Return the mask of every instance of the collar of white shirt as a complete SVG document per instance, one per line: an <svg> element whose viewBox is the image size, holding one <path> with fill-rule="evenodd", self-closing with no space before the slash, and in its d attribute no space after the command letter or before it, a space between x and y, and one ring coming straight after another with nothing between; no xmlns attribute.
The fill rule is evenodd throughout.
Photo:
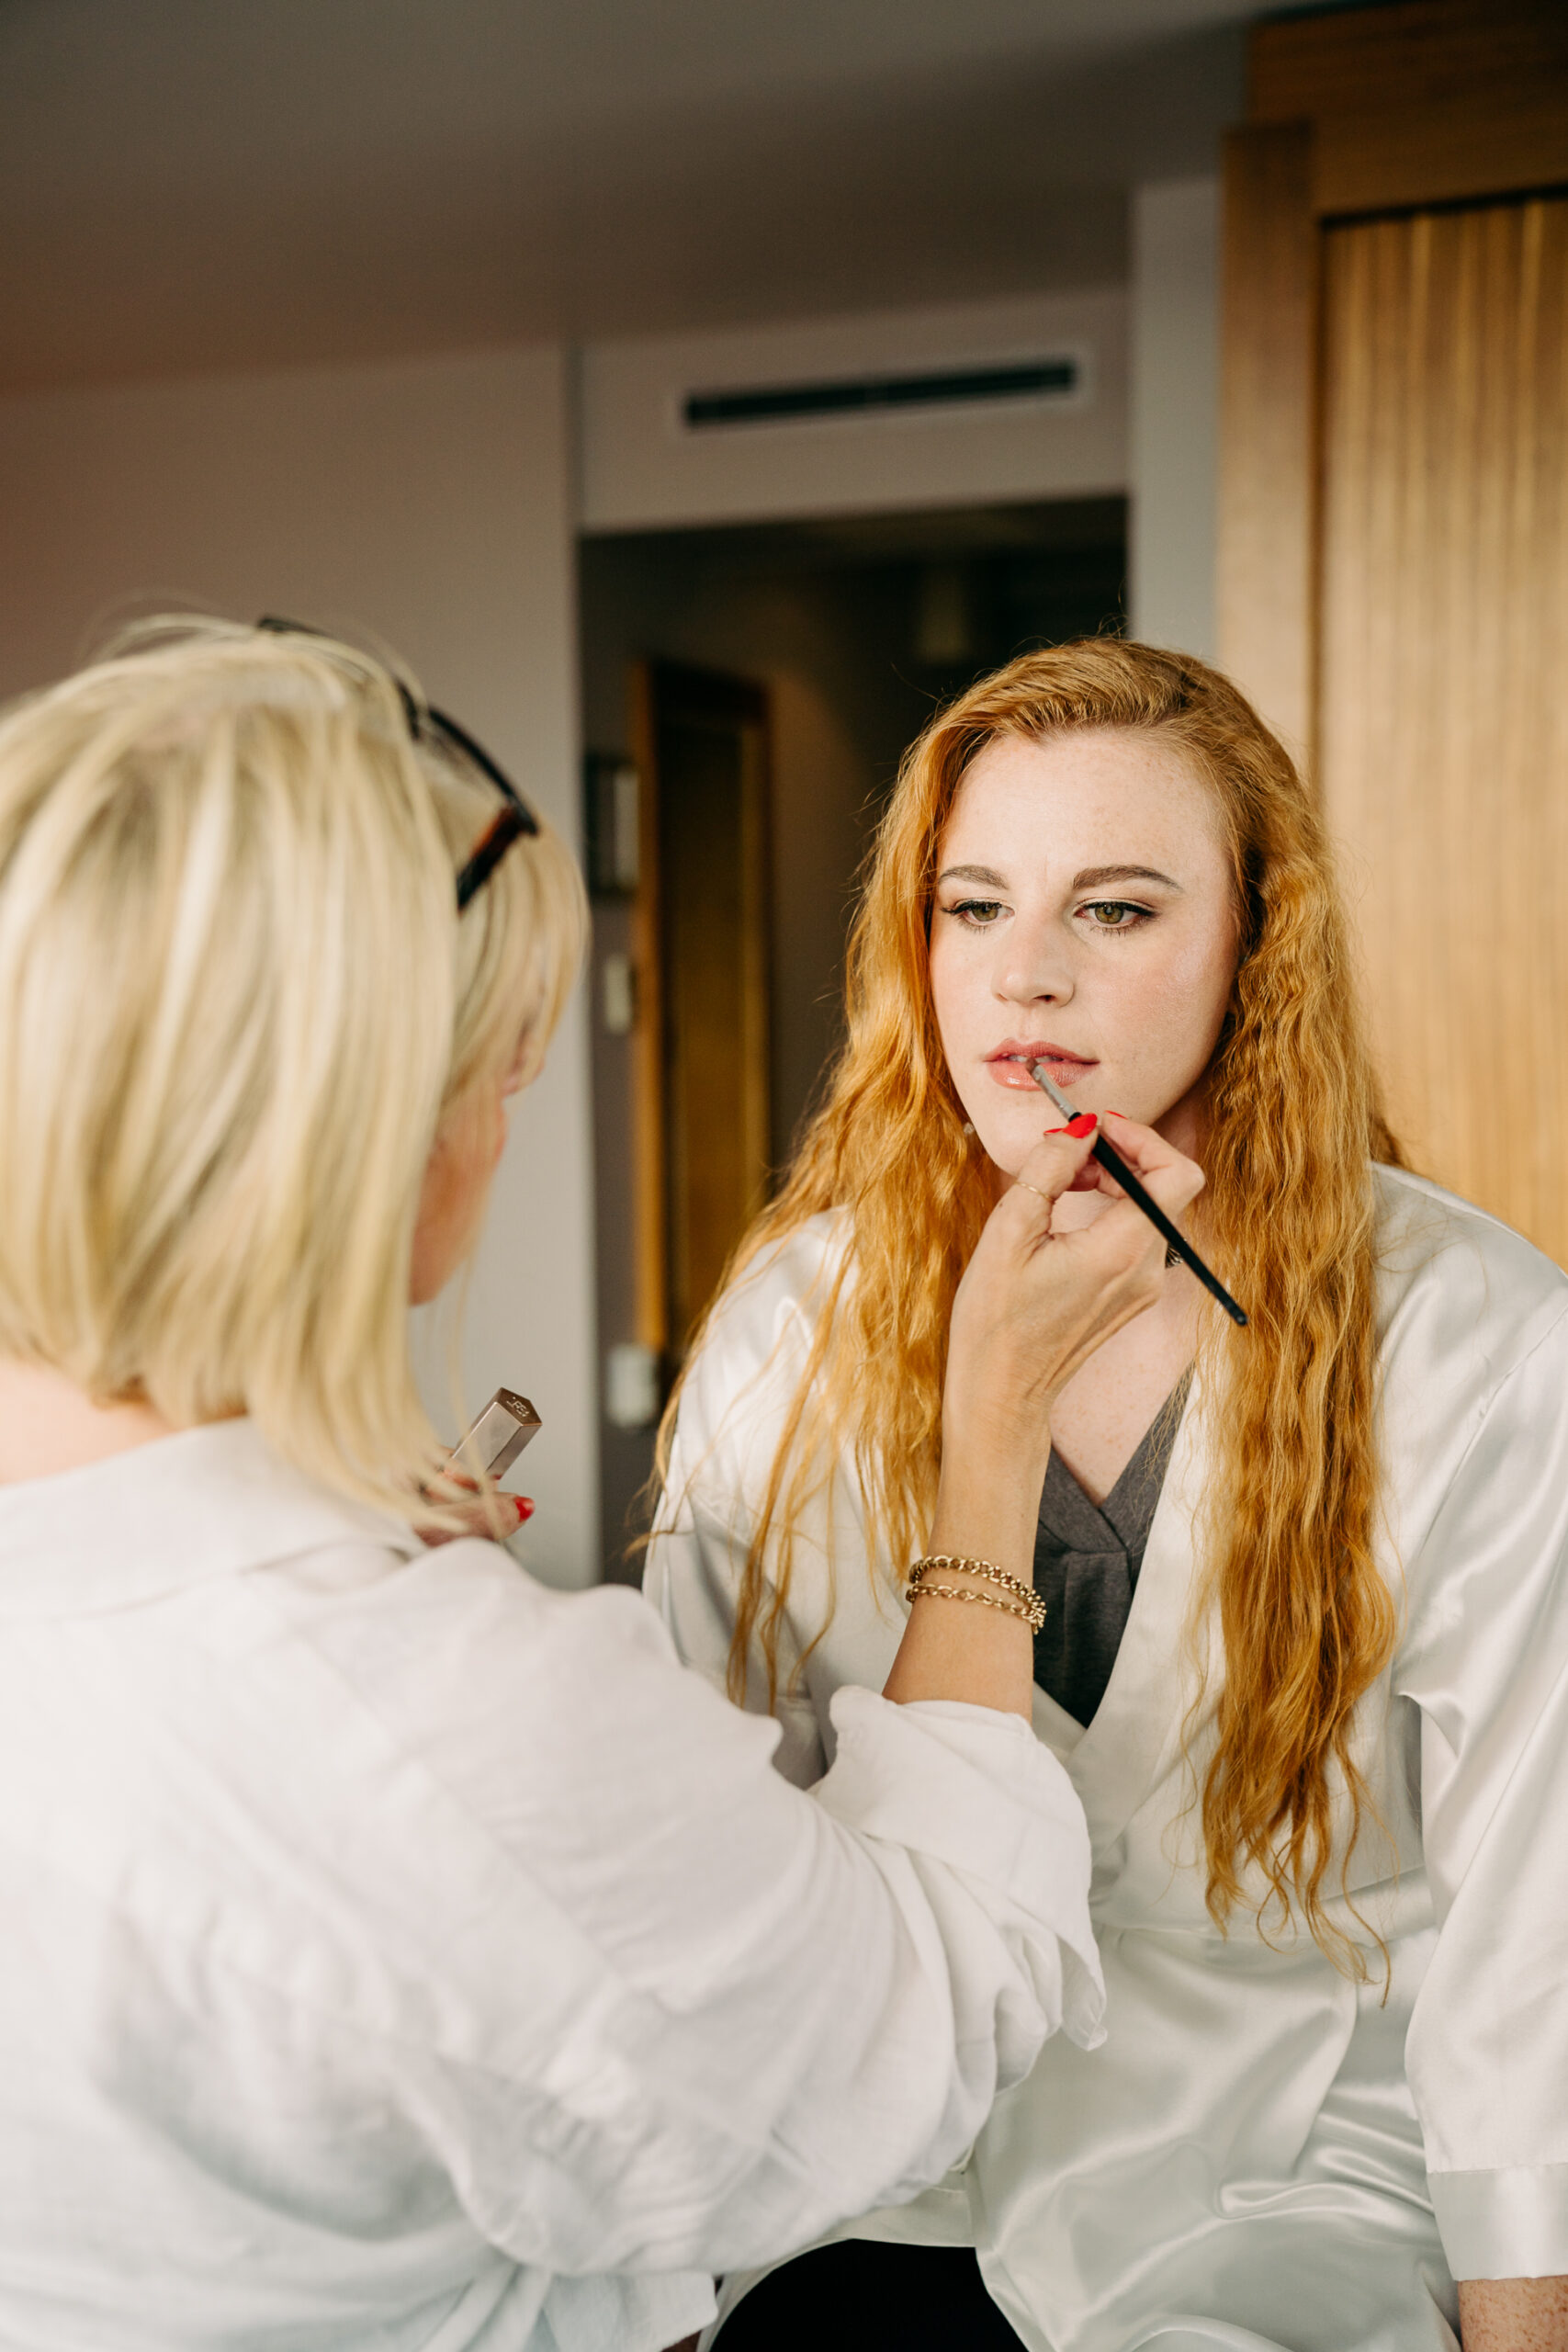
<svg viewBox="0 0 1568 2352"><path fill-rule="evenodd" d="M332 1494L281 1461L249 1419L236 1419L185 1430L69 1472L0 1487L0 1621L73 1617L138 1605L156 1596L331 1545L363 1544L414 1557L421 1541L404 1522Z"/></svg>

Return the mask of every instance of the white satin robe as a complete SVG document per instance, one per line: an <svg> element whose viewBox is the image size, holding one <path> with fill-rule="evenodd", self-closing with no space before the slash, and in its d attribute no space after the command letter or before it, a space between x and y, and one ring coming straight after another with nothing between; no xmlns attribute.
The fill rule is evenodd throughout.
<svg viewBox="0 0 1568 2352"><path fill-rule="evenodd" d="M1396 1657L1360 1710L1357 1751L1384 1826L1363 1832L1348 1873L1357 1907L1388 1939L1393 1984L1357 1987L1301 1932L1263 1939L1244 1914L1223 1939L1206 1913L1181 1728L1195 1685L1183 1654L1195 1582L1193 1510L1204 1488L1209 1440L1197 1397L1184 1415L1110 1686L1088 1731L1036 1690L1035 1730L1064 1761L1087 1811L1095 1859L1092 1906L1108 1985L1107 2041L1089 2052L1054 2040L1024 2083L1000 2099L965 2164L912 2206L869 2216L840 2234L976 2245L994 2298L1034 2352L1291 2348L1289 2352L1433 2352L1456 2343L1455 2278L1568 2274L1568 1278L1509 1229L1419 1180L1380 1169L1386 1571L1403 1612ZM744 1544L806 1345L814 1285L842 1229L824 1216L736 1290L718 1316L684 1397L666 1521L649 1555L647 1587L685 1657L722 1681ZM830 1759L830 1694L846 1682L881 1687L905 1618L886 1561L870 1576L853 1481L842 1476L797 1553L783 1664L818 1632L834 1582L838 1606L783 1713L779 1769L809 1784ZM829 1509L838 1573L826 1563ZM759 1668L747 1703L765 1704Z"/></svg>

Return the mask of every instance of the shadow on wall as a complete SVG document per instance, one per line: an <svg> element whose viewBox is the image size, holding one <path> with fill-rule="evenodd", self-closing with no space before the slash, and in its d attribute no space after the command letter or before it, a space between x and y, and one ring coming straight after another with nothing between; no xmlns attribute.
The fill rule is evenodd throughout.
<svg viewBox="0 0 1568 2352"><path fill-rule="evenodd" d="M905 752L936 708L972 681L1032 646L1124 626L1126 502L1111 498L587 538L580 550L584 741L592 759L630 755L629 676L638 660L673 661L754 680L768 689L771 735L771 956L769 1084L774 1164L782 1168L839 1039L843 948L856 875ZM626 900L596 899L592 978L600 1366L637 1336L632 1041L615 995L634 938ZM602 1479L606 1577L636 1575L627 1549L646 1521L639 1496L652 1466L652 1427L637 1423L651 1399L622 1395L608 1416L602 1380Z"/></svg>

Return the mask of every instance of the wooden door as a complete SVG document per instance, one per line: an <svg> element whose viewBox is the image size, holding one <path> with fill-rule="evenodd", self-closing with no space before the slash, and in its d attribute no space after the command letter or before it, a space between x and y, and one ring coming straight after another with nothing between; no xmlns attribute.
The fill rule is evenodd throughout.
<svg viewBox="0 0 1568 2352"><path fill-rule="evenodd" d="M1329 820L1345 852L1393 1118L1418 1162L1568 1260L1568 198L1336 225L1326 237L1318 768Z"/></svg>
<svg viewBox="0 0 1568 2352"><path fill-rule="evenodd" d="M634 720L638 769L643 776L639 969L643 976L639 1087L639 1336L671 1367L678 1363L735 1245L767 1196L772 1148L769 1070L768 709L765 689L746 680L667 662L639 663L634 680Z"/></svg>
<svg viewBox="0 0 1568 2352"><path fill-rule="evenodd" d="M1227 194L1226 386L1222 521L1222 658L1308 761L1341 853L1392 1113L1417 1164L1568 1261L1568 195L1542 184L1568 181L1568 13L1461 0L1400 0L1402 5L1264 27L1254 39L1253 124L1234 141Z"/></svg>

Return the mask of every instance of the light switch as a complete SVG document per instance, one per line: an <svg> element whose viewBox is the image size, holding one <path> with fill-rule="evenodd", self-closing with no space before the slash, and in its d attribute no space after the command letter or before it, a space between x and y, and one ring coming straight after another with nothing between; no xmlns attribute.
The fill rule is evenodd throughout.
<svg viewBox="0 0 1568 2352"><path fill-rule="evenodd" d="M631 1342L615 1344L607 1351L605 1359L604 1415L614 1427L629 1430L649 1428L658 1420L660 1407L658 1354L652 1347Z"/></svg>
<svg viewBox="0 0 1568 2352"><path fill-rule="evenodd" d="M602 1019L604 1031L611 1035L626 1035L634 1028L636 1017L635 967L629 956L617 953L605 956L601 969Z"/></svg>

